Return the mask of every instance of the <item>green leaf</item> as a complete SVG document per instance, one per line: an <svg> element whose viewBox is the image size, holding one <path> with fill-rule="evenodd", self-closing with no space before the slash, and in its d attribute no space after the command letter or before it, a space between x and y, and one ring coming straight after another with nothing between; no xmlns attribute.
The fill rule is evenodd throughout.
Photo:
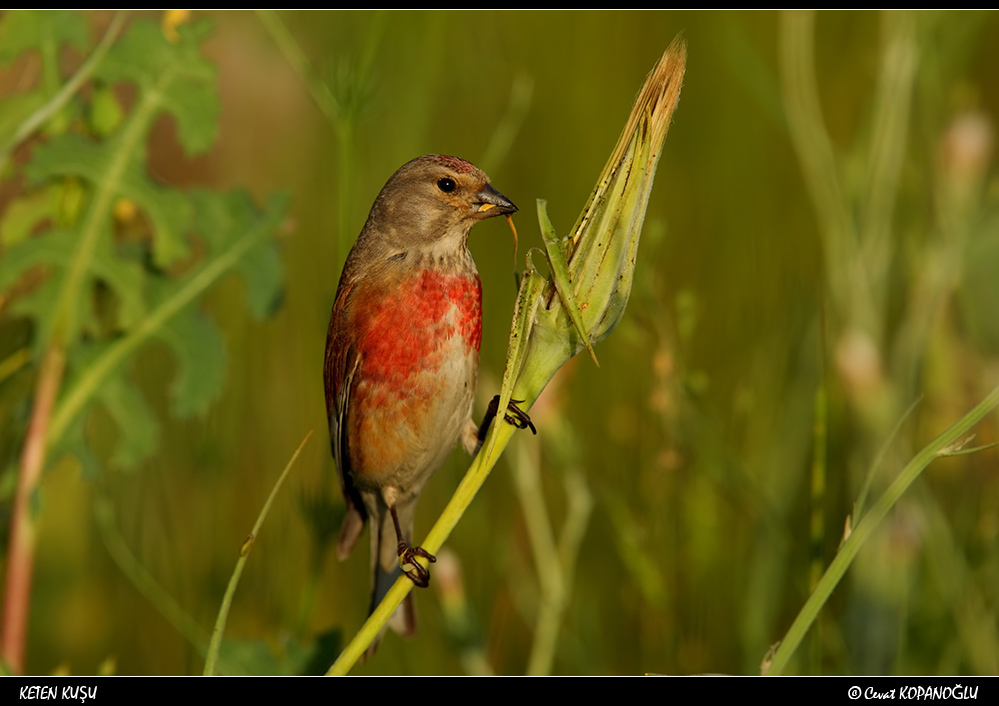
<svg viewBox="0 0 999 706"><path fill-rule="evenodd" d="M216 281L232 270L239 273L245 285L249 310L259 318L271 312L280 297L283 275L278 251L272 238L287 210L287 197L274 198L263 213L245 191L221 194L205 190L184 191L163 187L149 178L145 159L148 134L156 116L165 113L175 119L179 140L189 154L208 149L216 137L219 107L214 66L201 56L199 45L211 28L206 22L180 26L178 42L168 42L157 24L137 20L114 45L117 32L108 32L86 75L99 82L87 106L96 134L111 134L104 141L73 134L57 136L36 147L23 171L29 185L39 188L7 210L0 221L4 255L0 260L0 290L23 281L32 285L10 308L30 316L37 322L36 346L63 345L69 353L64 393L57 401L48 430L48 442L77 454L92 473L97 463L87 448L85 430L88 410L97 402L103 405L120 432L112 463L134 466L156 450L159 426L138 389L126 375L128 360L152 338L164 342L177 358L178 372L170 394L177 415L202 414L221 390L226 364L224 343L217 327L197 309L197 302ZM112 209L123 198L142 210L152 231L150 245L158 271L146 267L144 248L114 239ZM135 84L137 96L124 118L110 86L123 80ZM191 256L191 238L199 238L205 246L199 259L186 264L182 276L168 274L170 265ZM32 19L26 16L11 24L7 15L2 20L6 29ZM105 341L95 344L80 342L83 331L89 339ZM67 209L67 198L76 193L75 208ZM23 277L37 272L35 282ZM48 232L35 233L48 224Z"/></svg>
<svg viewBox="0 0 999 706"><path fill-rule="evenodd" d="M108 414L118 430L118 437L110 463L126 469L131 469L151 455L156 449L159 438L158 422L139 391L125 375L125 371L119 368L106 378L95 392L90 404L100 404ZM86 476L93 477L100 475L102 468L101 462L93 452L87 436L87 422L90 415L84 414L74 419L54 446L52 454L54 459L63 453L70 453L78 459ZM75 357L75 367L70 373L67 382L70 388L86 375L94 362L106 354L109 344L82 345Z"/></svg>
<svg viewBox="0 0 999 706"><path fill-rule="evenodd" d="M104 282L117 297L119 304L117 320L111 323L126 329L141 318L146 308L143 293L145 274L143 268L137 263L122 259L112 251L109 237L105 236L99 242L92 261L92 267L86 275L85 291L92 292L96 281ZM43 267L63 271L68 269L74 254L75 232L62 229L52 231L43 236L30 238L11 250L0 262L0 290L7 288L23 273L35 267ZM32 291L22 296L15 302L13 309L23 315L28 315L39 323L43 334L35 338L39 343L47 339L48 328L52 322L58 294L58 277L49 277ZM75 317L83 329L96 332L93 308L90 304L91 296L77 298L72 304L76 308Z"/></svg>
<svg viewBox="0 0 999 706"><path fill-rule="evenodd" d="M120 257L112 247L109 236L99 242L93 257L91 272L93 281L101 280L116 294L119 303L118 314L114 323L118 328L129 329L144 316L146 309L144 294L146 278L146 272L139 263Z"/></svg>
<svg viewBox="0 0 999 706"><path fill-rule="evenodd" d="M85 428L86 417L76 419L49 452L53 461L60 459L64 455L69 455L76 459L81 466L82 474L85 478L95 478L99 477L103 469L101 462L93 453L86 439Z"/></svg>
<svg viewBox="0 0 999 706"><path fill-rule="evenodd" d="M224 354L221 340L213 325L191 308L205 291L227 273L238 268L245 257L265 245L283 220L288 201L286 197L272 197L268 211L260 212L245 193L218 194L197 190L190 195L201 215L199 223L216 227L215 232L202 234L208 245L207 255L198 266L181 279L161 277L151 281L151 293L147 313L125 335L105 347L80 370L57 405L49 429L49 438L56 441L80 417L94 400L100 398L107 404L124 404L125 408L111 413L115 420L124 419L136 408L132 397L119 389L111 398L101 394L103 387L118 376L126 360L153 337L165 341L178 356L179 376L173 391L175 409L180 415L202 412L219 391L224 367ZM146 431L134 445L128 445L115 455L119 460L128 461L143 457L150 439L154 445L156 436ZM274 293L281 285L263 278L249 285L266 287ZM140 423L138 432L147 428Z"/></svg>
<svg viewBox="0 0 999 706"><path fill-rule="evenodd" d="M235 191L222 195L206 191L196 190L191 194L195 212L194 219L195 229L207 242L212 252L218 252L229 246L232 240L243 236L260 219L260 212L250 195L244 191ZM259 319L263 319L273 311L282 294L283 278L282 261L276 245L272 239L261 239L241 257L235 265L235 269L243 278L251 312ZM285 195L273 198L269 211L283 217L288 201ZM275 220L275 228L280 224Z"/></svg>
<svg viewBox="0 0 999 706"><path fill-rule="evenodd" d="M273 240L263 240L246 254L236 266L236 270L243 278L250 311L259 321L272 315L278 307L282 298L284 281L283 260L277 246Z"/></svg>
<svg viewBox="0 0 999 706"><path fill-rule="evenodd" d="M525 268L515 304L509 344L494 425L501 426L514 393L515 385L519 377L531 345L533 329L539 307L548 281L538 273L533 263L532 254L536 249L531 249L525 255ZM484 458L491 458L494 453L498 456L499 451L494 448L497 441L496 434L490 434L479 453Z"/></svg>
<svg viewBox="0 0 999 706"><path fill-rule="evenodd" d="M171 395L175 414L181 418L205 413L209 405L221 392L225 378L226 362L225 346L220 332L213 322L196 309L188 308L164 324L157 332L157 337L169 346L177 359L178 367L177 377L171 387Z"/></svg>
<svg viewBox="0 0 999 706"><path fill-rule="evenodd" d="M123 172L115 191L115 196L131 200L146 213L153 227L155 261L163 268L189 255L189 246L184 236L190 219L191 207L182 193L153 183L147 176L139 155L134 155ZM122 158L120 136L102 143L95 143L76 135L63 135L38 148L32 161L24 170L31 183L36 184L48 178L60 178L68 175L80 177L95 185L100 184L111 170L115 161Z"/></svg>
<svg viewBox="0 0 999 706"><path fill-rule="evenodd" d="M119 431L116 448L111 458L111 463L129 469L145 460L155 452L159 439L159 426L156 418L136 386L124 377L123 371L119 369L118 374L110 376L100 388L97 394L97 400L101 402L114 421Z"/></svg>
<svg viewBox="0 0 999 706"><path fill-rule="evenodd" d="M0 259L0 290L6 289L16 282L23 273L36 266L65 266L71 255L71 247L75 234L71 231L60 229L51 231L42 237L36 237L25 240L15 247L11 247Z"/></svg>
<svg viewBox="0 0 999 706"><path fill-rule="evenodd" d="M35 268L41 268L41 272L66 270L71 260L76 237L73 231L58 229L39 237L30 238L8 252L0 260L0 291L9 287L23 274ZM54 312L58 306L59 292L58 277L49 276L30 291L18 297L11 308L14 313L33 319L39 328L35 339L36 351L40 352L48 338L54 324ZM89 327L93 322L91 309L84 306L85 298L77 298L71 302L77 322L84 327Z"/></svg>
<svg viewBox="0 0 999 706"><path fill-rule="evenodd" d="M6 145L2 151L6 153L19 130L18 126L51 98L57 95L65 84L61 75L60 55L62 46L66 43L72 44L82 51L88 42L86 20L80 12L24 11L7 13L0 28L0 61L10 60L27 50L37 50L41 63L39 92L45 98L32 109L27 109L34 99L27 101L18 108L22 111L17 117L8 115L16 121L0 134L0 145ZM67 130L71 120L70 111L62 110L51 115L46 127L48 134L57 134Z"/></svg>
<svg viewBox="0 0 999 706"><path fill-rule="evenodd" d="M569 270L563 244L557 237L553 226L548 216L546 208L547 202L542 199L537 199L537 211L551 276L563 306L582 342L588 351L595 364L599 367L598 361L590 341L589 333L584 326L579 305L577 301L572 280L572 274Z"/></svg>
<svg viewBox="0 0 999 706"><path fill-rule="evenodd" d="M23 10L6 12L0 20L0 61L9 62L25 51L37 49L44 44L57 46L67 43L82 51L86 49L88 42L88 31L86 19L82 13L76 11Z"/></svg>
<svg viewBox="0 0 999 706"><path fill-rule="evenodd" d="M36 89L21 94L5 97L0 103L0 145L8 144L12 139L23 122L33 113L46 103L48 97L43 89Z"/></svg>
<svg viewBox="0 0 999 706"><path fill-rule="evenodd" d="M224 675L284 676L321 675L325 665L329 663L330 655L335 656L342 643L342 635L338 629L326 634L320 635L314 643L306 644L294 639L285 639L278 650L266 642L225 638L221 642L218 673Z"/></svg>
<svg viewBox="0 0 999 706"><path fill-rule="evenodd" d="M206 20L177 28L181 39L175 43L168 41L157 24L146 21L134 23L126 35L109 51L105 60L96 71L96 76L108 82L129 81L138 85L142 91L152 90L156 92L159 106L175 118L180 142L189 155L208 151L217 136L217 119L221 108L216 86L216 68L200 54L199 44L210 32L211 24Z"/></svg>
<svg viewBox="0 0 999 706"><path fill-rule="evenodd" d="M55 223L59 213L63 191L59 186L52 186L32 191L10 202L0 217L0 248L7 251L27 240L29 235L38 225L47 220ZM4 263L0 260L0 269ZM5 286L0 282L0 288Z"/></svg>

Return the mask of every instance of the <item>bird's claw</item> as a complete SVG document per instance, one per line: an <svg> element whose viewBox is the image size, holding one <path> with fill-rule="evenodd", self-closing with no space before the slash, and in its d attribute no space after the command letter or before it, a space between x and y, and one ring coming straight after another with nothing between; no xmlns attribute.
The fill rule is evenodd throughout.
<svg viewBox="0 0 999 706"><path fill-rule="evenodd" d="M508 412L504 414L505 421L519 429L525 429L529 427L534 435L538 433L529 415L518 406L523 400L511 400L508 406Z"/></svg>
<svg viewBox="0 0 999 706"><path fill-rule="evenodd" d="M519 429L523 429L530 428L533 434L537 433L536 429L529 415L518 407L518 404L523 402L523 400L510 400L507 410L504 414L504 420ZM500 396L496 395L491 400L482 423L479 428L478 435L478 441L480 445L484 442L489 426L497 413L499 404Z"/></svg>
<svg viewBox="0 0 999 706"><path fill-rule="evenodd" d="M399 564L402 570L414 583L417 587L426 588L429 584L430 574L427 568L426 568L414 560L418 556L426 559L431 563L436 563L436 557L419 546L413 547L409 546L406 542L400 542L398 548Z"/></svg>

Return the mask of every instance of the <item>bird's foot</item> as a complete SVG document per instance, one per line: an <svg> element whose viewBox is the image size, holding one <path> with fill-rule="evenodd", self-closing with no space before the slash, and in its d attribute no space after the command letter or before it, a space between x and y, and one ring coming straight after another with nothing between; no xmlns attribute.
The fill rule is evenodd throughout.
<svg viewBox="0 0 999 706"><path fill-rule="evenodd" d="M402 570L414 583L417 587L426 588L429 584L430 574L427 568L415 561L415 557L422 557L426 559L431 563L436 563L436 557L419 546L413 547L409 546L406 542L400 542L398 548L399 564Z"/></svg>
<svg viewBox="0 0 999 706"><path fill-rule="evenodd" d="M510 400L508 406L508 410L504 415L505 421L521 430L529 427L534 435L538 433L529 415L518 406L524 400Z"/></svg>
<svg viewBox="0 0 999 706"><path fill-rule="evenodd" d="M524 400L511 400L508 405L507 410L504 414L504 420L519 429L523 429L530 428L533 434L537 433L536 428L529 415L518 406ZM498 411L500 396L496 395L491 401L478 432L478 439L480 444L484 442L487 431L490 424L495 417Z"/></svg>

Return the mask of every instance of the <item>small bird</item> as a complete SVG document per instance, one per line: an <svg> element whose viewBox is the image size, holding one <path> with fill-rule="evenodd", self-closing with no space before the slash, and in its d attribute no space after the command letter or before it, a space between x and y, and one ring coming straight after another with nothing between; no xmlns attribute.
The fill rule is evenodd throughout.
<svg viewBox="0 0 999 706"><path fill-rule="evenodd" d="M466 242L472 227L484 218L517 212L517 206L491 186L487 175L467 161L452 156L426 155L406 163L389 179L374 202L366 222L345 263L333 305L326 344L324 382L332 451L348 510L338 541L338 559L346 559L370 519L372 580L371 612L403 571L419 586L427 587L430 573L413 559L419 556L435 562L434 556L411 543L416 502L424 485L459 441L473 455L479 444L478 426L471 419L481 337L481 283ZM399 633L410 636L416 629L411 594L388 622Z"/></svg>

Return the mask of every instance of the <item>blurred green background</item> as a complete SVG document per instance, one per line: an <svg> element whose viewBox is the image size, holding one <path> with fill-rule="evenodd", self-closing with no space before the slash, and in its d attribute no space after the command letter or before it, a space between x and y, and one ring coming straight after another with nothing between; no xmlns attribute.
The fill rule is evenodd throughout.
<svg viewBox="0 0 999 706"><path fill-rule="evenodd" d="M164 348L148 347L127 365L162 427L155 455L129 469L109 461L116 437L130 434L99 411L88 417L87 440L105 468L94 478L70 455L52 458L38 495L39 529L25 672L200 674L205 643L242 542L282 468L307 431L315 430L263 527L235 598L227 629L229 669L257 673L323 671L365 619L369 588L367 540L342 564L331 547L344 511L328 446L321 371L327 322L343 260L384 180L411 157L433 152L460 155L481 167L519 208L520 253L540 243L533 202L544 197L557 232L567 234L616 141L643 80L677 32L689 44L685 85L651 196L628 313L616 332L597 348L600 369L583 355L566 366L532 412L539 435L519 434L445 547L455 562L435 566L430 590L417 592L420 633L410 642L391 634L356 674L524 673L531 668L556 674L757 673L770 646L780 640L833 556L877 454L867 507L917 450L999 385L999 189L992 149L999 106L999 16L993 13L819 13L813 20L769 12L284 12L273 15L206 13L215 25L202 54L218 67L219 137L207 156L185 157L170 119L158 122L149 141L148 169L157 182L179 187L248 188L260 202L279 190L293 197L279 240L285 278L281 307L263 324L248 316L241 281L227 278L200 304L223 331L227 354L222 395L202 416L177 420L167 399L177 363ZM810 674L996 674L999 668L999 451L990 449L933 463L861 552L798 651L790 672ZM478 225L468 242L484 282L484 325L477 418L498 390L515 293L509 228L499 219ZM5 529L38 368L34 358L0 378L0 511ZM423 491L416 521L416 538L424 537L468 466L468 457L457 451ZM546 523L576 568L559 597L535 563L532 522ZM0 358L31 347L36 327L10 312L0 299ZM31 51L1 69L0 96L15 96L39 72ZM814 80L826 133L795 111L794 76ZM29 144L3 179L0 208L20 193L17 171L32 157ZM814 31L814 74L793 48ZM978 427L974 446L997 440L994 413ZM87 13L92 47L111 14ZM87 53L73 50L62 56L67 77ZM329 91L325 112L308 88Z"/></svg>

